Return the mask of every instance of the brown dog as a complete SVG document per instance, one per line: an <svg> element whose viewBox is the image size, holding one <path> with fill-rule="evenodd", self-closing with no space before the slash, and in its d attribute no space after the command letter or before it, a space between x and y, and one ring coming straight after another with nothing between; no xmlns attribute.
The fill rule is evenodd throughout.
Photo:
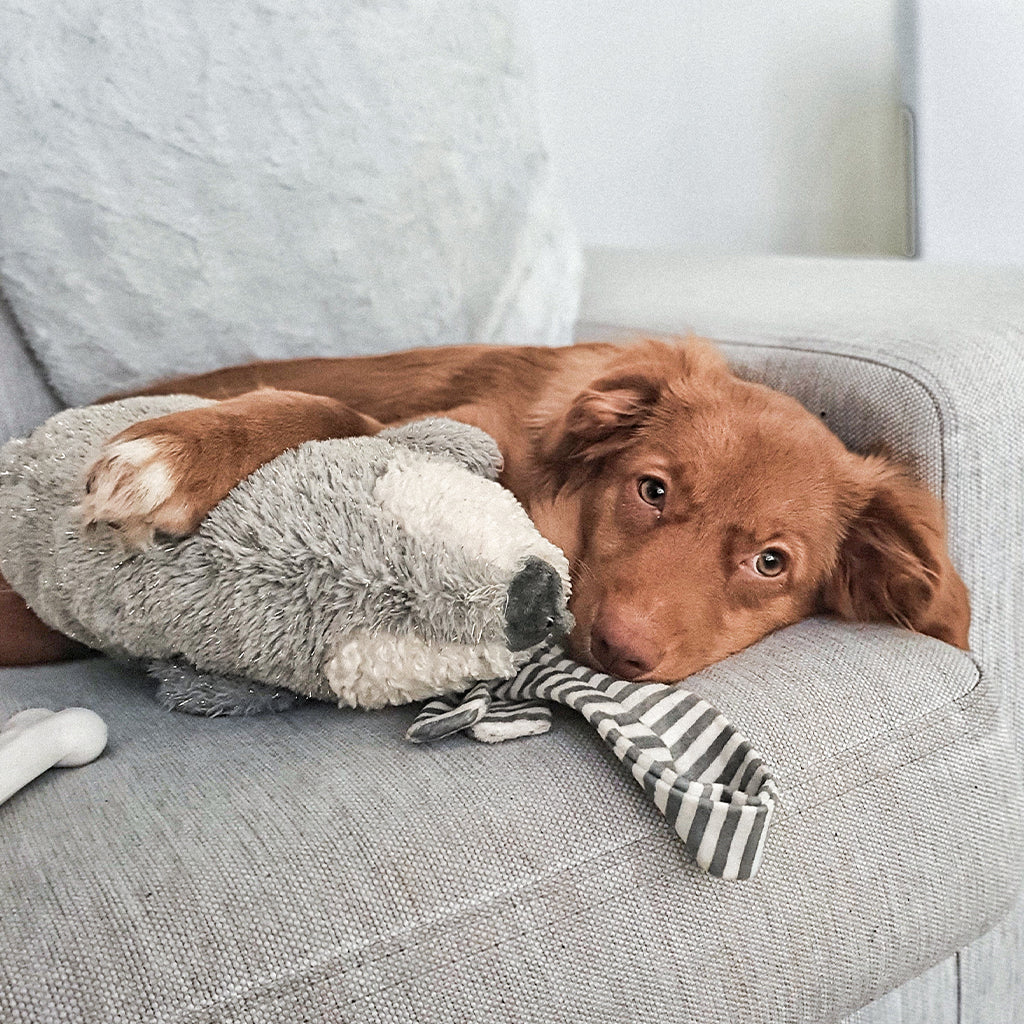
<svg viewBox="0 0 1024 1024"><path fill-rule="evenodd" d="M651 342L625 347L594 343L562 348L442 348L363 358L301 360L254 364L161 384L145 393L185 392L223 400L213 406L146 421L113 438L91 470L83 505L88 520L118 523L130 543L146 543L155 533L187 534L238 481L278 453L305 440L373 433L382 425L437 413L482 427L496 439L505 457L502 481L523 503L543 535L564 549L572 565L574 628L569 644L576 658L628 679L675 680L686 676L807 615L827 611L850 620L893 622L966 648L969 618L966 589L949 562L940 503L884 459L854 455L816 418L788 396L737 379L710 345L692 339L675 345Z"/></svg>

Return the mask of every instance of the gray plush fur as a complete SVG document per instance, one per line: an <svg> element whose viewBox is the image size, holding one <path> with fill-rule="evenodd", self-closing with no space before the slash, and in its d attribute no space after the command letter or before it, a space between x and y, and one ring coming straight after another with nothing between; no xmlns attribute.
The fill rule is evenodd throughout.
<svg viewBox="0 0 1024 1024"><path fill-rule="evenodd" d="M201 672L186 662L179 660L150 662L147 668L148 674L158 682L157 699L166 709L206 717L236 716L241 717L292 710L303 699L293 692L259 684L240 676Z"/></svg>
<svg viewBox="0 0 1024 1024"><path fill-rule="evenodd" d="M250 681L352 706L381 706L463 689L476 678L509 675L524 661L529 647L566 626L568 579L564 556L540 537L511 495L493 480L501 459L492 439L478 430L448 421L423 421L367 438L308 443L277 458L246 479L209 514L195 536L181 540L160 539L142 552L127 550L113 528L81 528L76 512L84 474L103 440L138 419L205 404L199 399L176 396L139 398L57 414L27 439L10 442L0 453L0 572L46 622L88 645L118 656L183 665L182 671Z"/></svg>

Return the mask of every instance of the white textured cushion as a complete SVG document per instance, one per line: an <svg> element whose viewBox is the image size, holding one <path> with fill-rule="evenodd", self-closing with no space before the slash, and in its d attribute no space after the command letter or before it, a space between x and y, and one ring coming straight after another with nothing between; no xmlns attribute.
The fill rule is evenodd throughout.
<svg viewBox="0 0 1024 1024"><path fill-rule="evenodd" d="M507 0L355 4L313 0L267 0L257 5L200 4L178 0L141 8L92 0L14 0L0 9L0 264L4 291L60 396L75 404L153 378L259 358L359 353L442 343L567 342L576 305L575 250L549 192L548 162L537 132L531 87Z"/></svg>

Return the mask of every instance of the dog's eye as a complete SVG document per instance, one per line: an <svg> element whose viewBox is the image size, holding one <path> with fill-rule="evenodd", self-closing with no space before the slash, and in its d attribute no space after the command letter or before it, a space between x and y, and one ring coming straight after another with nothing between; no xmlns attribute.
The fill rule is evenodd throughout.
<svg viewBox="0 0 1024 1024"><path fill-rule="evenodd" d="M787 566L787 556L780 549L769 548L759 553L754 560L754 569L759 575L770 578L778 577L784 572Z"/></svg>
<svg viewBox="0 0 1024 1024"><path fill-rule="evenodd" d="M667 494L667 484L662 479L652 476L642 476L638 482L638 494L644 502L660 510L664 508Z"/></svg>

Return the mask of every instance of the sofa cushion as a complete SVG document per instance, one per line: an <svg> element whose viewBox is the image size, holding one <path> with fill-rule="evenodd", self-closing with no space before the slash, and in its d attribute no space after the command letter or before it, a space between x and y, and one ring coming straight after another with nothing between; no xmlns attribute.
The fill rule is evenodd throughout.
<svg viewBox="0 0 1024 1024"><path fill-rule="evenodd" d="M0 379L0 445L13 437L26 434L60 407L55 396L46 384L41 372L22 338L12 314L0 296L0 366L4 367Z"/></svg>
<svg viewBox="0 0 1024 1024"><path fill-rule="evenodd" d="M89 705L108 720L112 737L107 754L87 768L51 771L0 807L0 1019L13 1021L291 1021L506 1022L684 1020L732 1022L822 1021L857 1006L955 949L1000 916L1012 894L1019 829L1016 785L1006 766L1011 744L993 716L990 683L970 656L931 639L887 628L810 619L688 680L687 685L717 704L758 745L780 781L781 802L756 879L726 883L701 873L644 793L582 718L560 708L551 733L493 747L455 736L437 746L413 746L402 739L416 708L358 713L315 704L291 714L248 720L201 720L160 711L144 676L104 660L0 673L0 718L27 706Z"/></svg>
<svg viewBox="0 0 1024 1024"><path fill-rule="evenodd" d="M569 338L576 301L575 250L552 196L548 161L538 135L528 64L518 44L511 0L356 4L285 0L229 6L172 0L145 10L93 0L71 4L42 0L0 10L0 267L4 292L62 399L75 405L148 380L262 358L363 353L439 343L564 342Z"/></svg>

